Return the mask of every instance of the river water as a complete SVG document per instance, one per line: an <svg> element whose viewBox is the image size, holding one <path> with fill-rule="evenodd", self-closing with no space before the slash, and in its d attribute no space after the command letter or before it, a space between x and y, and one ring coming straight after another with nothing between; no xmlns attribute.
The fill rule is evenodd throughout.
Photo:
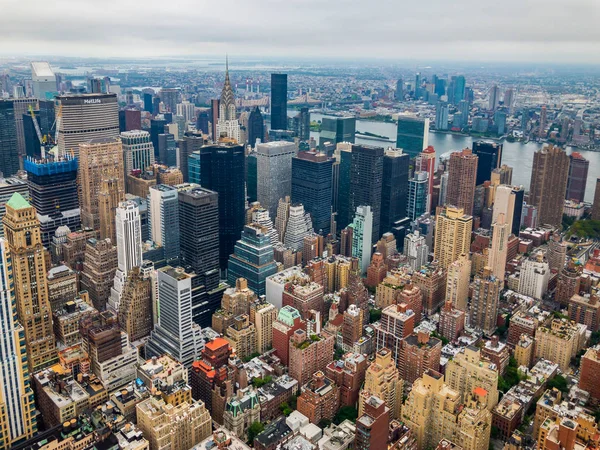
<svg viewBox="0 0 600 450"><path fill-rule="evenodd" d="M503 148L502 163L513 167L513 185L523 185L528 190L530 184L533 155L542 145L534 142L524 143L503 141ZM357 120L356 131L367 132L389 137L394 143L371 139L357 138L355 143L387 147L395 144L397 124L364 120ZM429 144L436 149L436 158L445 153L471 147L473 139L468 136L430 132L429 137ZM596 178L600 177L600 152L581 150L565 147L568 154L575 150L580 152L584 157L590 161L585 196L585 201L592 203L596 184ZM311 113L311 121L319 121L325 116L321 114ZM311 132L311 136L318 140L319 132ZM290 111L291 116L297 114Z"/></svg>

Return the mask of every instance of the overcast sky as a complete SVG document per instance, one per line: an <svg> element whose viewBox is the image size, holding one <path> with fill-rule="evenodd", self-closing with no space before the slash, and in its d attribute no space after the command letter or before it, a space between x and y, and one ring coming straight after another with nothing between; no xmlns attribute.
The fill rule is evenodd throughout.
<svg viewBox="0 0 600 450"><path fill-rule="evenodd" d="M0 28L0 55L54 55L96 57L136 57L191 55L224 55L311 57L376 57L394 59L481 61L515 61L600 63L600 0L244 0L0 0L3 19Z"/></svg>

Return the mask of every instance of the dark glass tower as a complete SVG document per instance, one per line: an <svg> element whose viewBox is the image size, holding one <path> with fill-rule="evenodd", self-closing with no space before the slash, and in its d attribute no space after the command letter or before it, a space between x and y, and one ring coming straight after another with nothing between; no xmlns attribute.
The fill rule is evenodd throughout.
<svg viewBox="0 0 600 450"><path fill-rule="evenodd" d="M349 150L342 150L340 153L340 158L338 184L337 211L337 227L339 231L348 226L351 222L353 218L353 213L351 212L350 199L350 178L352 162L352 152Z"/></svg>
<svg viewBox="0 0 600 450"><path fill-rule="evenodd" d="M396 148L400 148L412 158L418 156L428 144L429 122L427 119L422 119L415 117L398 116Z"/></svg>
<svg viewBox="0 0 600 450"><path fill-rule="evenodd" d="M380 237L380 227L382 200L383 167L384 151L383 147L378 147L363 145L352 145L350 177L350 211L352 218L358 206L370 206L373 214L372 242L375 243Z"/></svg>
<svg viewBox="0 0 600 450"><path fill-rule="evenodd" d="M201 131L205 134L209 135L209 113L206 111L201 111L198 115L196 125L197 130Z"/></svg>
<svg viewBox="0 0 600 450"><path fill-rule="evenodd" d="M248 203L257 202L257 157L255 152L249 154L246 161L247 167L246 166L247 191Z"/></svg>
<svg viewBox="0 0 600 450"><path fill-rule="evenodd" d="M181 255L184 265L194 271L200 278L199 283L203 284L207 290L215 289L219 283L219 228L218 193L194 184L190 189L179 191L179 220Z"/></svg>
<svg viewBox="0 0 600 450"><path fill-rule="evenodd" d="M323 153L309 152L299 152L297 157L292 158L292 185L291 198L293 203L299 203L303 204L306 212L310 213L314 230L318 232L322 230L323 235L327 235L330 231L330 227L332 192L332 168L334 160Z"/></svg>
<svg viewBox="0 0 600 450"><path fill-rule="evenodd" d="M487 141L477 141L473 143L473 154L478 156L478 162L476 180L476 185L480 185L491 178L491 172L495 169L501 166L502 153L503 145L498 143Z"/></svg>
<svg viewBox="0 0 600 450"><path fill-rule="evenodd" d="M396 150L386 150L383 160L383 176L381 200L381 226L380 230L381 234L392 230L394 223L406 217L408 188L408 184L410 157L406 154Z"/></svg>
<svg viewBox="0 0 600 450"><path fill-rule="evenodd" d="M520 187L513 187L512 194L515 195L513 221L511 225L511 231L515 236L519 236L519 233L521 224L522 212L524 200L524 189Z"/></svg>
<svg viewBox="0 0 600 450"><path fill-rule="evenodd" d="M240 239L241 233L245 223L245 158L244 147L240 145L219 144L203 146L200 150L200 183L202 187L217 192L219 197L219 257L221 270L226 270L229 257L233 252L236 241Z"/></svg>
<svg viewBox="0 0 600 450"><path fill-rule="evenodd" d="M164 134L167 121L163 119L151 119L151 128L150 130L151 140L154 147L154 153L156 161L160 161L159 148L159 135ZM184 173L184 178L186 175Z"/></svg>
<svg viewBox="0 0 600 450"><path fill-rule="evenodd" d="M264 141L265 131L264 121L261 113L259 108L257 107L249 114L248 125L248 144L253 148L256 144L256 140L260 139L261 142Z"/></svg>
<svg viewBox="0 0 600 450"><path fill-rule="evenodd" d="M341 142L355 143L356 121L355 117L337 118L332 118L324 117L321 126L321 132L319 138L319 146L322 147L325 142L330 142L334 145Z"/></svg>
<svg viewBox="0 0 600 450"><path fill-rule="evenodd" d="M271 130L285 130L288 128L287 113L287 74L271 74Z"/></svg>
<svg viewBox="0 0 600 450"><path fill-rule="evenodd" d="M0 170L4 177L13 176L19 169L19 158L17 150L17 134L14 107L14 104L12 100L0 100Z"/></svg>
<svg viewBox="0 0 600 450"><path fill-rule="evenodd" d="M153 94L149 93L144 93L143 95L144 111L146 111L152 113L153 111Z"/></svg>

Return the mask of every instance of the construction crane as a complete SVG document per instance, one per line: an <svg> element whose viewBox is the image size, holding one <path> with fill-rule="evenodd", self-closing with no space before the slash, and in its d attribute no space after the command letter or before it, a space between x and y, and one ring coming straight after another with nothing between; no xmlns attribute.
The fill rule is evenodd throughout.
<svg viewBox="0 0 600 450"><path fill-rule="evenodd" d="M40 128L32 105L29 105L28 109L31 116L36 133L40 144L41 155L42 159L45 159L45 148Z"/></svg>
<svg viewBox="0 0 600 450"><path fill-rule="evenodd" d="M56 112L55 129L54 144L58 146L58 140L59 130L61 125L62 119L62 104L60 104L57 113Z"/></svg>

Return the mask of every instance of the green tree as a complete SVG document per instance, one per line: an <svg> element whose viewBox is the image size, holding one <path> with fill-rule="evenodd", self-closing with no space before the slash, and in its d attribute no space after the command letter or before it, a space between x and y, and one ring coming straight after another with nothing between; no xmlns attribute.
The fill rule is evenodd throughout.
<svg viewBox="0 0 600 450"><path fill-rule="evenodd" d="M370 309L369 314L369 322L372 323L379 321L381 317L382 313L383 312L379 309Z"/></svg>
<svg viewBox="0 0 600 450"><path fill-rule="evenodd" d="M333 420L333 423L338 424L342 423L345 420L349 420L354 423L358 417L358 411L355 407L351 406L342 406L338 411Z"/></svg>
<svg viewBox="0 0 600 450"><path fill-rule="evenodd" d="M555 388L562 392L563 393L567 393L569 389L568 388L568 384L567 379L560 375L556 375L556 376L549 380L548 380L547 384L547 388L550 389Z"/></svg>
<svg viewBox="0 0 600 450"><path fill-rule="evenodd" d="M282 402L280 406L280 410L286 417L290 415L293 411L289 405L288 402Z"/></svg>
<svg viewBox="0 0 600 450"><path fill-rule="evenodd" d="M253 444L255 437L261 433L264 429L264 425L260 422L255 422L250 425L247 432L248 436L248 440L249 444Z"/></svg>
<svg viewBox="0 0 600 450"><path fill-rule="evenodd" d="M323 429L326 428L331 424L331 420L327 419L321 419L319 422L318 426Z"/></svg>
<svg viewBox="0 0 600 450"><path fill-rule="evenodd" d="M272 376L268 375L266 377L262 378L255 378L252 380L252 384L255 388L259 388L271 382L272 380Z"/></svg>

